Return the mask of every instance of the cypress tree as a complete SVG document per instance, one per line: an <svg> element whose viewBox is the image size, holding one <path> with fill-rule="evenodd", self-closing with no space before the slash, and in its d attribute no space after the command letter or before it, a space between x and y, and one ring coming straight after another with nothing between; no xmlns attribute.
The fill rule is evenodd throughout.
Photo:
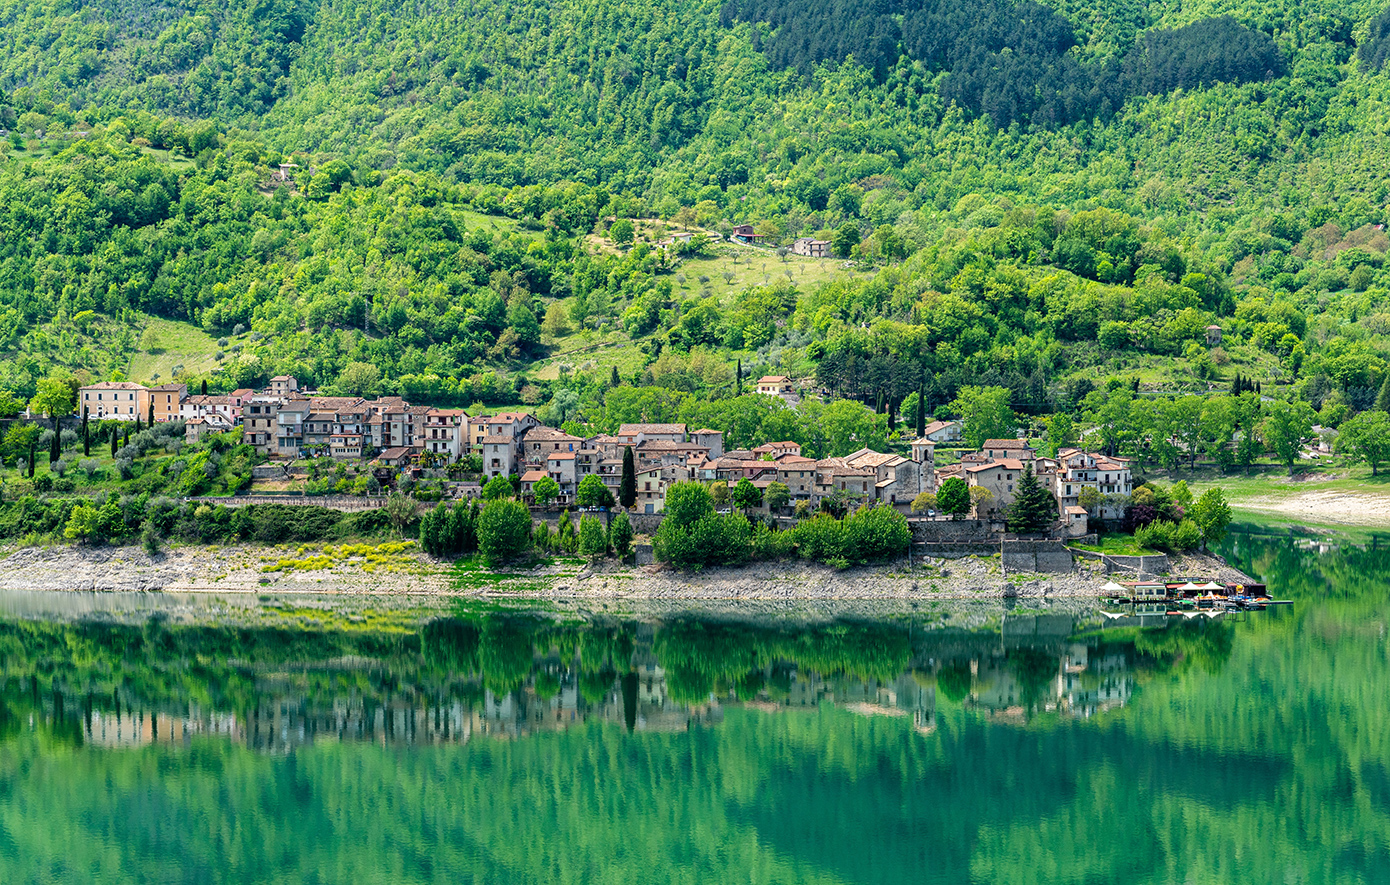
<svg viewBox="0 0 1390 885"><path fill-rule="evenodd" d="M737 360L736 371L736 395L741 396L743 393L743 379L741 358Z"/></svg>
<svg viewBox="0 0 1390 885"><path fill-rule="evenodd" d="M208 384L206 379L201 381L200 390L201 395L206 396L208 393Z"/></svg>
<svg viewBox="0 0 1390 885"><path fill-rule="evenodd" d="M123 439L123 445L129 445L130 429L128 425L124 428Z"/></svg>
<svg viewBox="0 0 1390 885"><path fill-rule="evenodd" d="M36 443L32 438L29 447L28 470L28 478L33 479L35 472L36 450Z"/></svg>
<svg viewBox="0 0 1390 885"><path fill-rule="evenodd" d="M1018 533L1040 532L1047 531L1058 518L1058 510L1056 500L1037 478L1030 463L1020 480L1015 498L1007 513L1007 525L1010 531Z"/></svg>
<svg viewBox="0 0 1390 885"><path fill-rule="evenodd" d="M109 430L111 458L115 458L118 450L118 432L116 426L112 425Z"/></svg>
<svg viewBox="0 0 1390 885"><path fill-rule="evenodd" d="M90 457L89 415L89 409L84 405L82 419L82 436L84 457Z"/></svg>
<svg viewBox="0 0 1390 885"><path fill-rule="evenodd" d="M137 415L135 419L135 430L138 434L143 428L141 421L141 416Z"/></svg>
<svg viewBox="0 0 1390 885"><path fill-rule="evenodd" d="M631 447L625 447L624 452L619 494L619 501L624 508L631 508L636 503L637 497L634 456Z"/></svg>
<svg viewBox="0 0 1390 885"><path fill-rule="evenodd" d="M148 426L152 429L155 422L155 404L152 395L151 398L148 413Z"/></svg>
<svg viewBox="0 0 1390 885"><path fill-rule="evenodd" d="M61 437L58 419L55 417L54 421L53 434L50 448L49 459L50 465L61 459Z"/></svg>
<svg viewBox="0 0 1390 885"><path fill-rule="evenodd" d="M610 388L615 388L621 385L621 381L617 366L612 366L609 384Z"/></svg>
<svg viewBox="0 0 1390 885"><path fill-rule="evenodd" d="M1375 409L1382 412L1390 413L1390 374L1387 374L1378 394L1375 404Z"/></svg>

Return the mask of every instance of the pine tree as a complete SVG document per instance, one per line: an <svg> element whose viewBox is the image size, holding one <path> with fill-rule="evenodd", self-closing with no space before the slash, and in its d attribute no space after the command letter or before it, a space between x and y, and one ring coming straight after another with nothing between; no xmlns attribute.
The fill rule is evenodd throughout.
<svg viewBox="0 0 1390 885"><path fill-rule="evenodd" d="M619 503L625 508L630 508L635 505L637 498L634 457L632 447L625 447L619 491Z"/></svg>
<svg viewBox="0 0 1390 885"><path fill-rule="evenodd" d="M1007 525L1009 530L1016 533L1044 532L1050 528L1059 516L1056 500L1037 478L1030 463L1021 477L1014 501L1009 507L1007 515Z"/></svg>
<svg viewBox="0 0 1390 885"><path fill-rule="evenodd" d="M84 457L90 457L89 415L89 409L84 406L82 420L82 434Z"/></svg>
<svg viewBox="0 0 1390 885"><path fill-rule="evenodd" d="M1387 374L1376 399L1375 405L1375 409L1382 412L1390 413L1390 374Z"/></svg>

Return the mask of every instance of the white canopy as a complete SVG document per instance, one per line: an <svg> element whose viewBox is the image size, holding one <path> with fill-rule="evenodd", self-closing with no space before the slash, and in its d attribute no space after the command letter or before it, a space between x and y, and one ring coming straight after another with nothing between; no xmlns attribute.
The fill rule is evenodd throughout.
<svg viewBox="0 0 1390 885"><path fill-rule="evenodd" d="M1122 585L1112 581L1105 584L1101 589L1106 592L1122 592L1129 589Z"/></svg>

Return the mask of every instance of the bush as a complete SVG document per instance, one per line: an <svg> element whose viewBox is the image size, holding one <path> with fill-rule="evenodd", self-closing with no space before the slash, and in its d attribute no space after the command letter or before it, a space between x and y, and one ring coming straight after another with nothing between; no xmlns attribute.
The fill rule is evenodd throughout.
<svg viewBox="0 0 1390 885"><path fill-rule="evenodd" d="M828 514L819 514L813 518L803 521L794 529L795 541L801 556L816 561L824 562L843 556L845 536L841 522Z"/></svg>
<svg viewBox="0 0 1390 885"><path fill-rule="evenodd" d="M520 502L507 499L497 499L488 503L479 514L477 526L477 538L479 550L490 565L496 565L517 558L530 547L532 522L529 510Z"/></svg>
<svg viewBox="0 0 1390 885"><path fill-rule="evenodd" d="M864 507L845 519L843 523L845 536L844 555L848 558L862 563L900 557L906 553L911 543L911 531L904 516L891 507Z"/></svg>
<svg viewBox="0 0 1390 885"><path fill-rule="evenodd" d="M608 546L607 535L600 519L596 516L586 515L581 519L579 533L579 552L583 555L596 559L606 555Z"/></svg>
<svg viewBox="0 0 1390 885"><path fill-rule="evenodd" d="M760 522L755 528L752 537L752 558L756 560L778 560L790 557L795 551L796 539L795 530L787 531L777 531Z"/></svg>
<svg viewBox="0 0 1390 885"><path fill-rule="evenodd" d="M634 532L630 518L626 512L621 512L613 518L609 528L609 545L620 559L625 559L630 553Z"/></svg>
<svg viewBox="0 0 1390 885"><path fill-rule="evenodd" d="M483 487L482 494L483 500L492 501L513 497L514 490L510 482L506 477L499 475L494 477Z"/></svg>

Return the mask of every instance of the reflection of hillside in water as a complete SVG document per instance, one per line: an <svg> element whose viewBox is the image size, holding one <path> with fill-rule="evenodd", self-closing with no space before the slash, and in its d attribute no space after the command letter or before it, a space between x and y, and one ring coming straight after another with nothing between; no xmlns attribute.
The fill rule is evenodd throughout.
<svg viewBox="0 0 1390 885"><path fill-rule="evenodd" d="M1220 624L1175 623L1161 630L1079 630L1098 626L1071 616L1008 616L997 630L972 631L904 624L838 623L811 627L779 628L685 619L559 626L531 618L439 619L405 636L166 626L156 619L139 626L106 623L0 622L5 691L3 721L98 747L179 746L208 737L275 754L326 741L415 746L464 743L479 738L513 739L600 722L621 723L628 731L673 732L719 726L729 708L741 707L776 715L833 705L863 716L902 718L923 734L936 728L938 699L998 720L1022 722L1040 713L1083 718L1124 706L1142 674L1165 670L1200 646L1218 657L1230 638Z"/></svg>

